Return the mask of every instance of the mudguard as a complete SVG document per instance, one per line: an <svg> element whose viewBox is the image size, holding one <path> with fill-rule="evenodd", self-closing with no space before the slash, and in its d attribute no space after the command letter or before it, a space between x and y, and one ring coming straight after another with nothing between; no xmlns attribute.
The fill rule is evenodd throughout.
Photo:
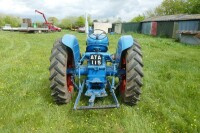
<svg viewBox="0 0 200 133"><path fill-rule="evenodd" d="M62 43L70 49L71 49L71 50L73 54L75 66L78 66L78 62L80 59L80 50L79 46L78 41L74 35L67 34L63 36L62 39Z"/></svg>
<svg viewBox="0 0 200 133"><path fill-rule="evenodd" d="M116 61L115 59L116 63L119 63L121 59L122 52L127 49L131 47L133 45L134 39L133 40L132 36L128 35L127 35L120 37L120 38L118 42L118 45L115 56Z"/></svg>

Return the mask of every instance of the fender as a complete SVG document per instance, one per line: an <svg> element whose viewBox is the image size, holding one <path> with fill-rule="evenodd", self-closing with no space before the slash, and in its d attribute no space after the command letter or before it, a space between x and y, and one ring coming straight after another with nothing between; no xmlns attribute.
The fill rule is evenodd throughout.
<svg viewBox="0 0 200 133"><path fill-rule="evenodd" d="M134 45L133 42L134 44L134 40L131 35L127 35L120 37L120 38L118 42L118 46L116 52L116 56L115 54L116 58L116 62L117 64L120 63L121 57L122 52L129 48L133 45Z"/></svg>
<svg viewBox="0 0 200 133"><path fill-rule="evenodd" d="M78 66L78 62L80 59L80 50L79 46L78 41L74 35L67 34L63 36L62 39L62 43L70 49L71 49L71 50L73 53L74 60L75 66Z"/></svg>

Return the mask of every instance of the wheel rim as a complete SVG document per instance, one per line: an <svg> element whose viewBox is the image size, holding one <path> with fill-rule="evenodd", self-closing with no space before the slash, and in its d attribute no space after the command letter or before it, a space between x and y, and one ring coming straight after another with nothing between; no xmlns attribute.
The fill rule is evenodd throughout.
<svg viewBox="0 0 200 133"><path fill-rule="evenodd" d="M68 90L70 93L73 92L74 87L73 86L72 77L71 76L73 75L69 74L67 76L67 86Z"/></svg>
<svg viewBox="0 0 200 133"><path fill-rule="evenodd" d="M68 92L72 93L74 89L74 86L72 80L72 74L67 74L66 79L67 84ZM72 60L72 56L73 55L69 54L68 55L67 68L73 68L73 64L72 62L73 58Z"/></svg>
<svg viewBox="0 0 200 133"><path fill-rule="evenodd" d="M122 94L124 94L126 86L126 74L122 75L121 74L121 79L120 90ZM121 69L125 69L126 71L126 59L124 58L122 58Z"/></svg>

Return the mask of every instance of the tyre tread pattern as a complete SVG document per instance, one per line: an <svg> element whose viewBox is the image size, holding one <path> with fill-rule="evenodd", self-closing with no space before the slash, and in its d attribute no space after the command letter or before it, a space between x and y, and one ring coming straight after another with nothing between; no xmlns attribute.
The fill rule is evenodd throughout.
<svg viewBox="0 0 200 133"><path fill-rule="evenodd" d="M49 66L50 75L49 79L51 83L50 87L51 89L51 95L56 103L59 104L65 104L69 102L70 102L72 94L68 91L66 79L66 75L67 63L68 55L67 48L62 44L61 39L57 39L59 40L56 40L51 51L50 62L50 68Z"/></svg>
<svg viewBox="0 0 200 133"><path fill-rule="evenodd" d="M138 42L134 42L134 45L130 48L127 51L125 56L126 60L126 86L125 91L123 95L123 101L127 104L131 106L136 105L139 100L140 100L141 88L143 84L142 81L142 77L144 76L142 68L143 68L142 56L141 47Z"/></svg>

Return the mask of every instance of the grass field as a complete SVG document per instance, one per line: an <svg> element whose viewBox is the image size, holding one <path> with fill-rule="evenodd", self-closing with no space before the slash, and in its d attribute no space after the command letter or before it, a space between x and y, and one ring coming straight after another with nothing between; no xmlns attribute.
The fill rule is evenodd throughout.
<svg viewBox="0 0 200 133"><path fill-rule="evenodd" d="M62 132L81 132L126 133L177 132L183 132L194 133L200 132L200 46L189 46L178 43L171 39L158 38L137 34L132 34L140 43L143 50L144 72L145 76L143 82L144 82L143 93L140 101L137 106L131 107L125 105L120 102L122 106L118 109L98 110L76 111L72 110L75 96L70 104L62 106L55 105L50 95L49 71L48 70L50 53L54 40L62 36L66 33L75 34L79 41L82 53L84 52L86 35L74 32L64 31L59 33L39 34L29 34L13 32L6 32L0 31L0 133L31 132L51 133ZM110 40L109 52L114 53L120 35L111 35Z"/></svg>

